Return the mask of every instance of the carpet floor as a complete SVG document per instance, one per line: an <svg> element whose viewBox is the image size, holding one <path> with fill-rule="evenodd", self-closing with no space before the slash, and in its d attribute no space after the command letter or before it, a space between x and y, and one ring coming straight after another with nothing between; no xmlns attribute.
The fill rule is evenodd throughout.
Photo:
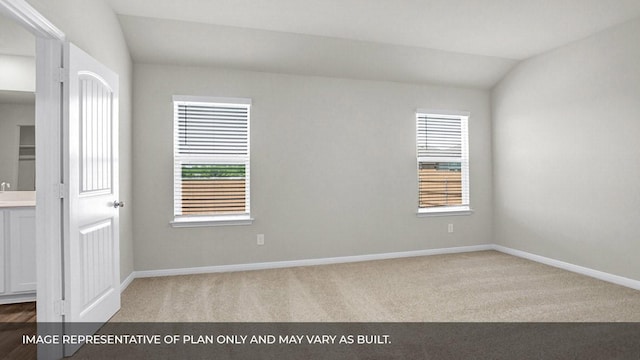
<svg viewBox="0 0 640 360"><path fill-rule="evenodd" d="M122 308L110 321L115 322L623 322L640 322L640 291L635 290L494 251L477 252L317 266L238 272L136 279L122 294Z"/></svg>

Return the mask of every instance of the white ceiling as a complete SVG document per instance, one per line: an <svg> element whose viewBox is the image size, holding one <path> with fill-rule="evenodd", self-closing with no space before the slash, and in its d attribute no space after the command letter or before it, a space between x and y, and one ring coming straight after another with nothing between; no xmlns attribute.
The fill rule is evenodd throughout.
<svg viewBox="0 0 640 360"><path fill-rule="evenodd" d="M247 28L377 42L515 59L523 59L595 33L611 26L640 16L640 0L326 0L320 1L284 0L109 0L116 12L120 14L197 22Z"/></svg>
<svg viewBox="0 0 640 360"><path fill-rule="evenodd" d="M212 66L257 71L393 81L416 83L445 84L481 88L490 86L513 66L514 60L460 54L428 49L350 40L195 23L135 17L121 16L120 20L133 58L136 62Z"/></svg>
<svg viewBox="0 0 640 360"><path fill-rule="evenodd" d="M288 0L108 0L120 18L134 61L205 65L221 65L247 69L400 81L446 83L486 88L498 81L516 62L591 35L612 26L640 16L640 0L326 0L320 1Z"/></svg>

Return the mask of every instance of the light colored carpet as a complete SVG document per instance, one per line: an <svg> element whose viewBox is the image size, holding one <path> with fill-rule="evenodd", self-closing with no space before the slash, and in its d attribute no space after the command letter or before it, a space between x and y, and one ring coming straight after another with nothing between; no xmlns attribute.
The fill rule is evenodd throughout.
<svg viewBox="0 0 640 360"><path fill-rule="evenodd" d="M491 322L631 321L640 322L640 291L627 288L494 251L478 252L330 265L254 271L137 279L123 292L121 309L110 321L137 322L364 322L448 322L454 321Z"/></svg>

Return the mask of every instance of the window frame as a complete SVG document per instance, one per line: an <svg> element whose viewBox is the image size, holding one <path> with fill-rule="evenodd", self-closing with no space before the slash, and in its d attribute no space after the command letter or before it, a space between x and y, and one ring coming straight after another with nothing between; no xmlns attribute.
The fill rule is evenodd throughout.
<svg viewBox="0 0 640 360"><path fill-rule="evenodd" d="M173 113L173 213L173 221L169 222L172 227L201 227L235 225L249 225L253 223L250 208L250 147L251 99L247 98L215 97L174 95L172 99ZM178 154L178 135L179 121L178 112L179 106L187 104L217 106L229 106L247 109L247 155L242 155L190 155ZM245 165L245 212L236 214L214 214L216 213L198 215L194 214L177 214L179 205L179 199L181 195L181 179L182 165L185 160L195 164L200 163L212 164Z"/></svg>
<svg viewBox="0 0 640 360"><path fill-rule="evenodd" d="M471 207L470 190L470 184L469 139L468 126L469 124L470 112L466 111L434 110L432 109L417 109L415 113L416 129L416 146L417 206L417 217L436 216L470 215L474 212ZM460 162L461 166L462 198L467 204L460 205L427 207L420 207L420 164L427 162L439 163L446 162ZM455 119L460 119L461 123L461 154L460 158L425 156L420 156L419 151L419 144L421 140L419 128L420 126L420 117L435 117Z"/></svg>

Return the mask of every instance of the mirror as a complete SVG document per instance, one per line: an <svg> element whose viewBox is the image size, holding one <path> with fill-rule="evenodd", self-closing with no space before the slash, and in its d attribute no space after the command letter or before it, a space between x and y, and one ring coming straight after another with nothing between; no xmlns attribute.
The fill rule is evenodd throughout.
<svg viewBox="0 0 640 360"><path fill-rule="evenodd" d="M35 36L0 13L0 182L10 183L10 190L31 191L35 190L35 45Z"/></svg>

